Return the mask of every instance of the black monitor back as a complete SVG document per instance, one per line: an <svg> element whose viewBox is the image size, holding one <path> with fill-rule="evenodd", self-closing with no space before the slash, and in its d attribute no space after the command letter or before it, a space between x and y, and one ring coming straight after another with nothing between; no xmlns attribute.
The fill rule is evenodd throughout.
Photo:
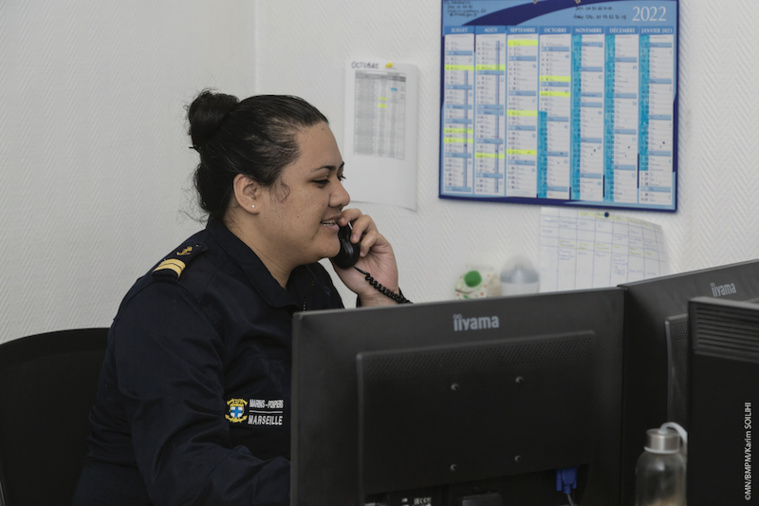
<svg viewBox="0 0 759 506"><path fill-rule="evenodd" d="M690 301L690 417L691 425L688 438L687 504L691 506L759 505L759 493L753 485L755 473L753 444L759 401L759 305L753 303L697 298Z"/></svg>
<svg viewBox="0 0 759 506"><path fill-rule="evenodd" d="M593 460L593 447L587 444L594 439L594 426L586 421L595 408L593 376L576 371L594 371L594 334L587 332L470 342L420 348L358 353L359 479L365 494L414 490L422 486L446 485L455 482L475 482L480 480L587 464ZM567 378L573 378L571 388L566 388ZM560 423L553 417L561 412Z"/></svg>
<svg viewBox="0 0 759 506"><path fill-rule="evenodd" d="M561 505L568 501L553 489L554 470L563 466L581 466L580 490L584 506L617 504L619 497L623 290L607 289L361 309L299 313L294 318L293 409L292 434L292 504L362 504L367 495L427 487L434 506L454 504L450 491L465 482L489 483L510 501ZM545 357L562 357L551 368Z"/></svg>
<svg viewBox="0 0 759 506"><path fill-rule="evenodd" d="M646 431L668 421L676 422L689 429L688 408L688 304L690 299L698 297L744 301L759 298L759 261L749 261L646 280L620 286L625 290L624 370L622 456L622 496L624 505L633 505L636 461L643 449Z"/></svg>

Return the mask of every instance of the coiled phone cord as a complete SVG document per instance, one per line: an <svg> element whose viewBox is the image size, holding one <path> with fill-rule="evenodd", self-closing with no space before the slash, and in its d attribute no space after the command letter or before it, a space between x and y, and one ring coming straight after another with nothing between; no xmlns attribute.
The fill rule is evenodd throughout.
<svg viewBox="0 0 759 506"><path fill-rule="evenodd" d="M352 267L365 276L366 281L373 287L380 292L386 296L392 299L401 304L408 304L413 303L401 294L403 293L396 293L392 291L375 280L371 275L371 274L355 266Z"/></svg>

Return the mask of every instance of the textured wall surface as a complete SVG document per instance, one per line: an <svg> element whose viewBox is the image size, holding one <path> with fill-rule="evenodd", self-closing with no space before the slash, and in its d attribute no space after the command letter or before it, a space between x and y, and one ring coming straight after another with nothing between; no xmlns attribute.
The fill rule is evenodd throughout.
<svg viewBox="0 0 759 506"><path fill-rule="evenodd" d="M106 2L78 0L0 0L0 183L0 322L0 342L32 333L74 327L110 325L120 300L133 281L199 225L186 215L195 213L190 176L196 162L185 132L185 106L202 87L217 87L245 95L254 92L254 4L246 0L213 2L201 0Z"/></svg>
<svg viewBox="0 0 759 506"><path fill-rule="evenodd" d="M186 215L194 212L189 176L196 161L185 137L184 106L200 88L212 87L242 96L257 93L292 93L308 98L328 115L339 143L343 143L344 67L349 59L380 58L419 66L418 209L414 211L377 204L354 204L372 215L397 250L404 293L416 302L451 299L454 281L468 263L489 263L499 267L515 254L539 258L539 206L462 202L438 199L438 160L440 0L359 0L222 0L102 2L79 0L0 0L0 188L2 240L0 244L0 341L44 330L108 324L129 284L199 224ZM625 213L660 224L664 230L673 273L757 258L759 252L758 141L759 103L753 88L759 73L753 54L759 43L759 33L751 28L759 13L756 0L731 0L729 4L707 0L680 0L679 212L675 213Z"/></svg>

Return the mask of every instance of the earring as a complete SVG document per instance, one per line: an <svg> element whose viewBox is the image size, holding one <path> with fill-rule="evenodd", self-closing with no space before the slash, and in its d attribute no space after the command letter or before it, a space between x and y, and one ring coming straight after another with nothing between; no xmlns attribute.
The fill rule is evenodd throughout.
<svg viewBox="0 0 759 506"><path fill-rule="evenodd" d="M253 204L252 203L251 208L255 208L255 205Z"/></svg>

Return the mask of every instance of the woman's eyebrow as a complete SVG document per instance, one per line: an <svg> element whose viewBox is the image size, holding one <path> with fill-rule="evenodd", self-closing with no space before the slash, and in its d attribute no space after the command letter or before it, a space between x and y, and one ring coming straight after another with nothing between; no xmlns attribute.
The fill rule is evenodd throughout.
<svg viewBox="0 0 759 506"><path fill-rule="evenodd" d="M345 164L344 160L339 166L330 165L326 165L314 168L313 170L316 171L324 169L326 169L330 171L340 170L340 169L344 168Z"/></svg>

